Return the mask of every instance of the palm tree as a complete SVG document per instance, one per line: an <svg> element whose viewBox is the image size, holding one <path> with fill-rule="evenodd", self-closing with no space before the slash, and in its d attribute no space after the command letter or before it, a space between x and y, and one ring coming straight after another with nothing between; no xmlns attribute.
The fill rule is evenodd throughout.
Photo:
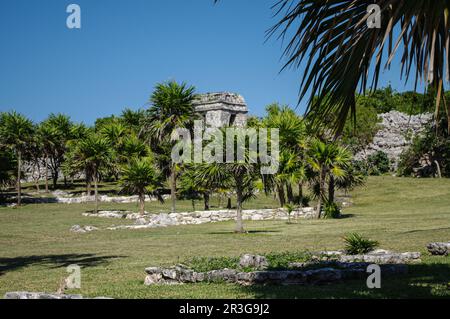
<svg viewBox="0 0 450 319"><path fill-rule="evenodd" d="M48 118L40 124L40 130L43 135L44 133L46 151L45 155L48 161L47 165L50 167L53 183L53 188L56 189L61 166L63 164L67 148L67 143L71 138L72 128L73 124L68 116L61 114L50 114ZM66 186L66 177L64 177L64 183Z"/></svg>
<svg viewBox="0 0 450 319"><path fill-rule="evenodd" d="M303 154L305 153L307 137L306 136L306 125L302 118L295 113L292 109L287 106L281 106L275 103L266 107L267 115L262 122L266 127L279 129L280 145L280 166L278 172L274 175L268 176L264 176L266 190L276 190L280 203L280 207L284 207L286 202L286 194L290 203L294 202L293 187L294 183L299 185L299 197L303 196L302 191L303 183L305 179L305 171L303 165Z"/></svg>
<svg viewBox="0 0 450 319"><path fill-rule="evenodd" d="M156 190L162 186L159 175L151 162L148 158L143 159L132 159L129 164L123 167L120 182L123 191L134 194L138 194L139 200L139 210L142 216L145 212L145 195L150 194L158 196L159 200L162 201L162 198Z"/></svg>
<svg viewBox="0 0 450 319"><path fill-rule="evenodd" d="M138 134L140 129L140 125L141 121L144 116L144 111L140 109L135 111L127 107L124 111L123 109L120 119L121 122L127 129L136 134Z"/></svg>
<svg viewBox="0 0 450 319"><path fill-rule="evenodd" d="M45 124L46 123L41 123L37 129L37 135L42 147L42 151L43 155L42 163L44 167L45 192L47 193L49 192L48 181L49 155L53 147L54 137L53 139L54 130L50 126Z"/></svg>
<svg viewBox="0 0 450 319"><path fill-rule="evenodd" d="M109 167L114 158L114 153L109 144L108 140L96 134L89 134L86 138L79 141L72 152L72 156L73 165L77 167L79 170L91 175L94 184L95 200L95 208L94 212L98 213L98 184L100 177L100 171L105 168Z"/></svg>
<svg viewBox="0 0 450 319"><path fill-rule="evenodd" d="M206 163L197 165L194 174L194 180L202 184L219 185L225 188L231 188L235 189L237 206L236 213L236 224L235 233L244 233L244 229L242 217L242 211L243 203L255 196L256 185L256 181L260 176L259 165L250 161L251 158L256 158L255 154L250 153L253 151L246 147L246 141L250 146L252 143L251 139L257 137L253 136L247 137L242 134L238 134L235 138L235 154L242 153L245 157L240 161L235 158L235 162L228 162L224 159L222 163ZM217 143L220 142L216 140L211 143ZM224 128L221 133L225 134Z"/></svg>
<svg viewBox="0 0 450 319"><path fill-rule="evenodd" d="M308 162L313 171L317 173L318 185L318 201L316 211L317 218L321 218L322 205L324 201L334 201L334 179L344 177L346 174L345 166L350 162L351 156L347 149L343 148L332 142L326 143L316 138L311 141L309 149ZM326 187L327 177L330 177L329 185L330 195L331 198L326 199Z"/></svg>
<svg viewBox="0 0 450 319"><path fill-rule="evenodd" d="M141 134L146 136L151 143L153 151L156 153L160 168L164 172L170 175L171 198L172 204L171 210L175 213L176 207L176 187L177 169L175 163L170 162L170 155L173 144L171 140L171 136L174 130L178 128L190 128L196 116L194 107L192 103L194 99L195 88L184 83L180 84L174 81L168 81L170 82L157 84L153 93L150 98L151 107L147 111L146 117L143 121L143 126Z"/></svg>
<svg viewBox="0 0 450 319"><path fill-rule="evenodd" d="M277 24L268 32L268 36L276 35L288 39L284 54L287 59L284 68L305 66L301 83L300 99L310 94L308 113L316 124L331 114L338 114L334 122L336 131L340 132L344 126L349 112L356 120L355 94L358 88L363 92L369 87L374 90L377 86L382 67L389 67L396 55L400 55L401 73L408 80L412 71L415 83L422 79L426 84L430 84L437 91L436 119L442 104L447 106L447 117L450 117L450 103L446 103L444 93L444 76L448 82L450 71L449 49L450 41L450 2L422 0L413 1L393 0L384 0L376 1L381 10L380 19L380 28L372 28L368 22L374 12L368 12L368 6L375 3L370 0L301 0L294 2L290 0L279 0L275 6L276 14L281 16ZM450 131L450 121L447 129Z"/></svg>
<svg viewBox="0 0 450 319"><path fill-rule="evenodd" d="M21 179L22 161L22 157L26 150L29 140L30 142L33 131L33 123L28 119L22 115L13 111L6 113L1 113L0 118L0 145L10 149L14 152L17 158L17 174L16 179L18 196L17 197L17 205L21 206Z"/></svg>

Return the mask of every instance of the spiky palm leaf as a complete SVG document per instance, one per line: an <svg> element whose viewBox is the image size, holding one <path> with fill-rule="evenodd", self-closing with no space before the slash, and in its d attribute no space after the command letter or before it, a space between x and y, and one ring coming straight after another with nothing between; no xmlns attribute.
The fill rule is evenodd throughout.
<svg viewBox="0 0 450 319"><path fill-rule="evenodd" d="M375 3L381 7L381 28L369 28L367 23L370 13L367 7L375 2L367 0L279 0L274 6L277 14L282 16L278 23L268 32L269 36L277 34L282 38L289 38L284 53L288 60L283 68L291 67L298 68L304 63L305 68L300 91L300 99L310 93L308 113L316 125L323 118L330 114L336 113L335 128L337 132L342 130L349 112L355 117L355 94L357 90L364 91L369 87L373 89L377 87L380 73L384 67L389 67L394 58L397 54L401 56L401 76L408 80L412 73L416 84L421 79L438 89L436 112L438 112L442 97L444 76L448 79L450 71L449 58L449 49L450 43L449 30L450 26L449 15L450 1L410 0L380 0Z"/></svg>

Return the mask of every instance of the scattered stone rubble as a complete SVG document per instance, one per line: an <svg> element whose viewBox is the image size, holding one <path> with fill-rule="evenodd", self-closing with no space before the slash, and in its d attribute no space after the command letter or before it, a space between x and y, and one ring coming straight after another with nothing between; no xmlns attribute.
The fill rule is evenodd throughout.
<svg viewBox="0 0 450 319"><path fill-rule="evenodd" d="M196 225L208 223L220 222L234 220L236 216L236 210L220 210L218 211L202 211L190 212L150 214L147 213L143 215L136 213L120 211L101 211L96 214L92 213L84 213L83 216L90 217L118 218L135 220L135 225L124 225L111 227L107 228L111 230L124 229L141 229L163 227L182 225ZM243 220L259 221L268 220L288 220L287 210L279 208L277 209L243 210ZM302 218L308 219L314 217L314 208L301 208L291 213L291 219Z"/></svg>
<svg viewBox="0 0 450 319"><path fill-rule="evenodd" d="M383 275L397 275L407 273L408 269L407 264L420 262L420 253L396 253L379 250L365 255L353 256L348 256L340 252L322 252L314 256L311 261L303 263L291 263L287 270L274 270L268 269L269 264L264 256L246 254L241 256L238 269L227 269L213 270L206 272L196 272L183 265L178 265L170 268L150 267L145 269L146 275L144 285L178 284L204 282L225 282L247 285L269 284L278 285L313 285L335 283L343 280L360 278L367 275L366 271L369 264L380 264ZM251 267L258 270L249 272L239 270L246 267Z"/></svg>
<svg viewBox="0 0 450 319"><path fill-rule="evenodd" d="M112 298L102 297L90 298L86 298L81 295L73 294L72 295L68 294L57 294L38 292L8 292L4 295L4 299L110 299Z"/></svg>
<svg viewBox="0 0 450 319"><path fill-rule="evenodd" d="M85 233L95 231L99 229L93 226L85 226L75 225L70 228L71 233L72 232L77 233Z"/></svg>
<svg viewBox="0 0 450 319"><path fill-rule="evenodd" d="M436 243L431 243L427 245L427 248L429 252L433 255L435 255L446 256L450 254L450 242L445 243L443 242L434 242Z"/></svg>

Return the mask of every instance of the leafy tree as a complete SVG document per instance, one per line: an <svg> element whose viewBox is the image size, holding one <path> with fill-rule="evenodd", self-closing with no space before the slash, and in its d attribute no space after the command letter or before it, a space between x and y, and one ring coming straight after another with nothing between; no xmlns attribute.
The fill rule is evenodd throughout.
<svg viewBox="0 0 450 319"><path fill-rule="evenodd" d="M0 146L11 150L15 155L17 159L17 173L16 177L17 191L17 203L19 207L21 204L21 180L22 162L22 158L27 149L27 147L33 133L33 123L28 119L22 115L13 111L6 113L0 113Z"/></svg>
<svg viewBox="0 0 450 319"><path fill-rule="evenodd" d="M0 192L12 186L16 182L17 166L17 161L15 157L13 152L9 149L4 149L0 148Z"/></svg>
<svg viewBox="0 0 450 319"><path fill-rule="evenodd" d="M140 214L145 214L145 194L157 195L161 202L162 198L159 193L158 190L162 185L159 173L156 170L149 158L145 158L143 159L133 159L126 165L122 169L120 183L122 186L122 191L129 193L138 195L139 199Z"/></svg>
<svg viewBox="0 0 450 319"><path fill-rule="evenodd" d="M380 119L374 107L368 102L369 98L360 95L357 100L357 107L356 122L353 122L349 115L343 131L341 139L343 144L348 145L351 150L355 153L363 149L372 142L376 134L380 129Z"/></svg>
<svg viewBox="0 0 450 319"><path fill-rule="evenodd" d="M95 201L95 208L94 212L98 213L98 183L100 179L100 174L101 170L109 167L114 157L114 153L110 146L108 141L103 137L102 137L97 134L90 134L85 139L79 140L71 154L71 160L73 167L90 175L94 183Z"/></svg>
<svg viewBox="0 0 450 319"><path fill-rule="evenodd" d="M242 218L242 206L244 202L254 197L256 186L256 182L260 175L259 167L258 163L252 163L251 159L256 157L253 150L246 147L247 143L251 145L252 139L256 136L247 136L238 133L235 137L235 154L243 153L243 159L238 159L235 155L234 162L227 161L225 153L222 162L198 164L195 170L194 181L212 185L221 185L225 187L234 189L236 196L237 207L236 212L236 222L235 233L244 233L244 228ZM223 137L223 141L214 140L212 143L219 143L227 140ZM225 137L225 130L222 130L222 133Z"/></svg>
<svg viewBox="0 0 450 319"><path fill-rule="evenodd" d="M335 179L345 177L347 173L345 167L350 163L351 157L350 153L346 149L339 146L335 143L330 142L326 143L316 138L312 140L309 148L308 161L312 170L318 174L318 201L316 210L317 218L321 218L322 206L323 202L327 201L331 203L334 199ZM329 193L327 199L326 192L326 187L327 177L329 177Z"/></svg>
<svg viewBox="0 0 450 319"><path fill-rule="evenodd" d="M404 176L410 176L417 175L423 177L450 177L450 136L447 131L447 120L446 115L443 111L440 116L441 122L440 129L436 130L436 125L430 124L428 125L423 134L418 135L414 138L411 146L401 154L398 170L399 175Z"/></svg>
<svg viewBox="0 0 450 319"><path fill-rule="evenodd" d="M303 165L304 156L307 143L307 132L305 124L301 117L297 115L294 111L287 106L281 106L275 103L266 107L267 115L263 120L263 126L270 128L275 128L279 129L280 163L278 172L274 175L268 176L264 176L264 181L266 185L266 189L273 190L277 192L281 207L285 206L286 201L285 197L286 193L290 203L294 203L293 185L299 183L299 197L303 196L302 191L303 183L306 179L305 169Z"/></svg>
<svg viewBox="0 0 450 319"><path fill-rule="evenodd" d="M171 162L170 155L174 142L170 139L174 130L180 128L190 128L196 116L195 109L192 103L195 96L195 88L184 83L180 84L174 81L168 81L170 82L157 84L153 93L150 98L151 107L147 110L142 129L141 134L147 137L151 144L160 168L162 172L170 176L171 199L172 205L171 210L175 213L176 193L176 187L177 169L175 164Z"/></svg>
<svg viewBox="0 0 450 319"><path fill-rule="evenodd" d="M46 120L41 123L40 131L45 139L45 155L48 159L48 165L51 171L53 183L53 188L56 189L60 170L65 158L65 156L67 149L67 143L71 138L72 128L73 124L68 116L61 114L51 114ZM64 177L64 182L66 186L66 177Z"/></svg>
<svg viewBox="0 0 450 319"><path fill-rule="evenodd" d="M145 115L144 111L140 109L135 111L129 108L126 108L122 113L120 117L120 121L129 131L135 133L133 134L138 134L140 130L140 128L141 122Z"/></svg>

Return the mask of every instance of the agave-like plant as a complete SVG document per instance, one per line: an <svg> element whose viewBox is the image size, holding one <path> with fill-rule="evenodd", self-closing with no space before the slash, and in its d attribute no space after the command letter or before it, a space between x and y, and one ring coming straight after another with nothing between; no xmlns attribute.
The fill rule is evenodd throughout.
<svg viewBox="0 0 450 319"><path fill-rule="evenodd" d="M401 71L400 76L406 79L414 78L416 87L420 79L437 90L436 115L438 115L442 104L446 107L447 115L450 119L450 103L445 103L444 90L444 78L449 82L450 66L450 22L449 17L450 1L410 0L380 0L376 2L380 9L380 28L372 27L369 22L375 12L368 10L369 6L374 4L374 0L278 0L274 6L275 12L280 18L277 24L268 31L268 36L276 35L287 40L284 55L288 60L283 68L304 66L304 75L301 83L300 98L310 95L308 113L316 125L330 114L337 114L334 125L336 132L340 132L344 126L349 112L355 120L355 94L358 90L364 92L367 88L376 89L381 69L389 67L396 55L400 55Z"/></svg>

